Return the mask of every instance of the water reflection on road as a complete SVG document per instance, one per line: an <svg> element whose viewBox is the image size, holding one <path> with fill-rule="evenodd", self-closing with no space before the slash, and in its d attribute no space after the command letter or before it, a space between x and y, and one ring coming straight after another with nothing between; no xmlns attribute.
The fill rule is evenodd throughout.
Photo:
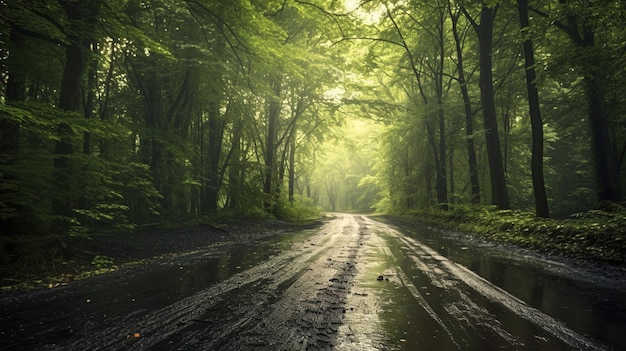
<svg viewBox="0 0 626 351"><path fill-rule="evenodd" d="M354 350L365 348L392 350L432 350L533 349L554 350L610 348L623 349L626 345L622 334L626 327L626 297L621 290L604 287L578 276L568 268L553 262L544 262L505 252L495 247L469 245L455 238L425 228L396 231L372 221L370 225L374 230L362 253L363 257L355 287L348 300L348 307L355 312L346 315L339 349Z"/></svg>
<svg viewBox="0 0 626 351"><path fill-rule="evenodd" d="M241 245L235 245L224 250L211 250L204 254L201 252L189 254L186 258L179 259L175 261L167 261L166 265L140 276L133 276L133 279L126 282L126 286L118 286L104 287L92 293L92 301L97 300L97 296L102 296L109 300L120 291L133 291L135 302L147 304L143 308L159 308L189 296L239 273L251 268L267 260L279 252L291 246L293 242L304 241L307 234L303 231L283 234L269 240Z"/></svg>
<svg viewBox="0 0 626 351"><path fill-rule="evenodd" d="M626 341L622 335L626 327L626 294L618 289L611 289L612 282L599 283L590 280L594 277L585 277L570 268L555 262L538 260L534 257L526 257L516 253L507 253L500 249L489 246L485 247L467 246L454 237L423 228L408 235L424 240L429 245L438 249L442 254L465 266L494 284L509 292L529 305L563 322L568 327L579 333L590 337L617 348L626 348Z"/></svg>

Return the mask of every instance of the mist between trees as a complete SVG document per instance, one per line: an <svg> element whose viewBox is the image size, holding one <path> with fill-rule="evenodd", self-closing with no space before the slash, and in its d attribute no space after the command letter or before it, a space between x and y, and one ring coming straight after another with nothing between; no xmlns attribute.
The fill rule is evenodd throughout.
<svg viewBox="0 0 626 351"><path fill-rule="evenodd" d="M176 222L189 223L225 216L272 216L291 219L313 216L320 210L399 212L408 209L465 204L480 204L535 212L540 217L564 216L621 201L626 145L626 10L623 1L362 1L300 0L25 1L0 1L2 98L0 109L0 214L3 256L14 255L19 241L56 242L97 231L126 231L149 225Z"/></svg>

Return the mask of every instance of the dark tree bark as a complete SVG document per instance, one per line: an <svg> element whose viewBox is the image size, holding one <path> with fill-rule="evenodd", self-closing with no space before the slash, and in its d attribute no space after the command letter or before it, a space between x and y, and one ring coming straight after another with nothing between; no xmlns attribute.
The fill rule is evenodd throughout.
<svg viewBox="0 0 626 351"><path fill-rule="evenodd" d="M220 107L219 98L216 97L216 100L211 102L208 111L208 142L207 159L208 163L207 180L205 191L206 201L203 210L210 213L216 213L218 209L218 205L220 184L220 173L219 169L222 150L223 137L224 133L222 118L220 111Z"/></svg>
<svg viewBox="0 0 626 351"><path fill-rule="evenodd" d="M471 192L471 204L480 204L480 189L478 173L478 166L474 142L474 124L473 115L464 69L464 63L461 45L461 40L457 26L460 13L453 14L450 8L450 14L452 21L452 30L455 41L455 45L457 57L458 80L460 87L464 104L466 137L466 141L468 157Z"/></svg>
<svg viewBox="0 0 626 351"><path fill-rule="evenodd" d="M524 37L523 45L524 49L526 80L529 104L529 112L531 121L532 135L532 148L531 165L532 179L535 202L535 209L536 215L540 217L549 218L550 214L545 187L544 177L543 156L544 152L543 147L544 142L543 125L539 101L539 96L537 88L535 84L536 77L533 45L531 40L526 32L529 27L528 0L518 0L518 4L521 30Z"/></svg>
<svg viewBox="0 0 626 351"><path fill-rule="evenodd" d="M596 56L591 58L589 62L584 63L582 69L586 99L588 103L588 118L592 139L592 149L596 174L598 198L599 202L616 202L621 200L618 176L616 169L616 163L612 157L610 143L608 120L608 112L605 99L604 78L601 67L597 64L600 54L596 52ZM593 26L586 23L581 26L575 17L569 16L569 22L570 31L566 31L575 44L583 51L591 52L596 45L595 40L595 32ZM577 28L581 28L582 32Z"/></svg>
<svg viewBox="0 0 626 351"><path fill-rule="evenodd" d="M598 191L598 200L601 202L617 202L621 200L621 196L617 176L616 168L613 164L610 149L608 125L608 114L606 106L603 80L603 76L597 67L589 68L588 74L585 75L584 81L585 91L589 107L589 115L588 119L590 124L592 139L592 150L594 158Z"/></svg>
<svg viewBox="0 0 626 351"><path fill-rule="evenodd" d="M86 59L85 53L88 49L87 27L95 25L96 4L91 2L62 1L61 5L71 26L68 37L65 56L66 60L62 78L59 101L59 109L70 112L78 111L80 106L81 83ZM54 224L53 231L60 234L65 233L69 227L68 218L72 217L73 197L73 183L71 157L75 151L73 141L74 134L68 123L61 123L57 128L56 132L59 138L54 149L55 156L53 167L53 173L56 186L58 190L52 200L52 212L57 218Z"/></svg>
<svg viewBox="0 0 626 351"><path fill-rule="evenodd" d="M449 201L450 203L454 203L455 195L456 192L455 181L454 162L455 158L455 148L453 144L449 149L448 161L449 165L449 183L450 197Z"/></svg>
<svg viewBox="0 0 626 351"><path fill-rule="evenodd" d="M98 60L96 58L92 58L88 73L86 92L82 94L85 98L83 105L84 114L85 118L89 119L93 118L96 99L96 91L98 82L97 73ZM85 132L83 136L83 154L90 154L92 147L92 138L91 133ZM89 44L94 55L99 53L97 42L93 42Z"/></svg>
<svg viewBox="0 0 626 351"><path fill-rule="evenodd" d="M617 202L621 200L621 193L618 168L618 156L611 153L611 145L609 133L609 114L606 105L603 68L597 62L603 62L601 55L601 48L596 45L594 25L590 19L580 18L572 11L571 6L593 6L593 2L585 2L573 4L568 0L559 0L560 4L564 6L565 21L552 20L553 24L567 35L579 50L584 61L578 63L583 79L583 84L588 107L588 121L591 133L591 143L597 187L597 197L600 204L607 202ZM546 18L551 16L533 7L532 11Z"/></svg>
<svg viewBox="0 0 626 351"><path fill-rule="evenodd" d="M464 13L473 25L478 37L479 43L479 60L480 76L479 81L484 122L485 136L490 173L492 196L492 203L501 209L509 209L510 205L502 156L501 146L499 136L494 95L492 63L493 26L496 9L487 7L485 4L481 10L479 25L465 10Z"/></svg>
<svg viewBox="0 0 626 351"><path fill-rule="evenodd" d="M0 225L2 229L2 235L9 235L14 234L19 230L18 225L18 218L23 207L19 205L19 190L20 179L19 175L7 169L2 174L2 181L4 185L0 191L0 197L4 205L8 205L11 209L11 217L0 220ZM5 96L7 105L8 104L25 100L25 93L24 80L19 71L19 69L15 69L14 65L19 58L18 52L25 43L25 37L15 31L12 30L10 34L10 52L7 83ZM5 118L0 118L0 161L3 166L11 166L18 162L21 144L20 139L21 130L19 125Z"/></svg>
<svg viewBox="0 0 626 351"><path fill-rule="evenodd" d="M293 133L290 138L289 145L289 162L288 185L288 197L290 202L294 202L295 182L295 156L296 150L295 133Z"/></svg>
<svg viewBox="0 0 626 351"><path fill-rule="evenodd" d="M231 152L232 156L230 156L228 178L229 176L228 187L228 196L229 200L228 207L232 209L238 209L243 196L242 191L243 187L242 158L242 150L241 143L243 131L242 121L238 118L233 125L233 131Z"/></svg>
<svg viewBox="0 0 626 351"><path fill-rule="evenodd" d="M222 179L222 174L220 171L220 164L222 157L222 150L224 135L224 117L220 109L223 103L224 87L223 76L218 72L213 72L212 77L207 86L208 92L208 98L206 110L207 121L204 123L202 115L199 116L200 132L199 138L200 144L200 160L201 168L200 172L202 179L200 202L201 212L213 214L217 212L219 208L219 191L221 187ZM190 75L189 70L180 89L186 89Z"/></svg>
<svg viewBox="0 0 626 351"><path fill-rule="evenodd" d="M268 115L267 132L265 150L265 171L264 192L267 197L265 205L267 211L271 211L272 205L270 199L274 197L275 186L274 181L277 171L276 166L276 134L278 125L278 121L280 113L280 98L282 90L282 77L272 79L272 92L273 96L268 96Z"/></svg>
<svg viewBox="0 0 626 351"><path fill-rule="evenodd" d="M439 176L437 180L438 192L438 200L445 210L448 208L447 170L446 167L447 163L446 138L445 132L446 128L445 123L445 116L443 103L444 85L443 87L444 66L445 62L444 29L445 18L443 10L440 14L440 18L438 30L438 59L437 70L435 74L436 79L435 83L435 87L437 98L437 113L439 129Z"/></svg>
<svg viewBox="0 0 626 351"><path fill-rule="evenodd" d="M100 120L104 121L108 119L108 108L110 99L111 91L111 86L113 81L113 77L115 65L116 46L117 46L116 40L112 40L110 48L110 62L107 74L106 79L103 84L104 86L104 94L103 99L99 113ZM102 157L106 157L108 153L108 146L107 141L102 137L99 142L99 155Z"/></svg>

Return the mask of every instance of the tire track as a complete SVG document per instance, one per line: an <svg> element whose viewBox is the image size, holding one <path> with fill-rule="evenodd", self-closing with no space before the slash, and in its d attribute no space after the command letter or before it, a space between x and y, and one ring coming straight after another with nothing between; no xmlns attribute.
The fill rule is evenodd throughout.
<svg viewBox="0 0 626 351"><path fill-rule="evenodd" d="M478 332L496 335L512 347L529 347L529 342L537 342L538 340L523 340L507 331L495 315L480 304L476 304L473 297L465 291L467 287L494 304L502 307L521 319L525 320L558 340L571 349L584 350L602 350L599 345L566 327L563 323L528 305L523 301L464 267L444 257L428 246L412 238L408 237L385 225L381 225L380 230L385 232L388 237L396 241L406 250L406 254L413 262L413 267L429 279L431 285L445 292L444 312L447 316L436 316L432 317L439 323L444 322L451 338L456 339L455 343L471 345L471 338ZM429 313L434 312L402 271L403 281L414 296Z"/></svg>
<svg viewBox="0 0 626 351"><path fill-rule="evenodd" d="M268 260L195 294L156 311L130 311L128 316L118 319L116 325L109 326L103 330L92 330L68 345L58 346L50 345L50 349L139 350L151 349L160 350L192 349L237 350L254 348L271 350L290 349L328 349L332 347L337 329L342 319L345 296L350 290L356 270L356 260L362 230L353 215L339 217L327 223L311 235L306 242L297 243ZM140 331L141 338L128 337L131 331Z"/></svg>

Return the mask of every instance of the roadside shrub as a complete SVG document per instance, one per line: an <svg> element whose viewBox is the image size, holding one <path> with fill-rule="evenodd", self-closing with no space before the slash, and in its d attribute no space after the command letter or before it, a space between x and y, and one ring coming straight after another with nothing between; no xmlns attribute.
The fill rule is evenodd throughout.
<svg viewBox="0 0 626 351"><path fill-rule="evenodd" d="M320 217L320 210L313 204L313 200L296 195L293 201L290 201L286 199L282 199L276 203L274 213L278 219L290 221L296 221Z"/></svg>
<svg viewBox="0 0 626 351"><path fill-rule="evenodd" d="M404 213L402 217L446 229L459 231L483 237L489 240L511 244L540 251L595 260L626 263L626 210L618 205L611 207L611 211L603 210L594 210L576 214L565 220L539 218L530 212L507 210L499 210L492 206L451 206L448 211L433 207Z"/></svg>

